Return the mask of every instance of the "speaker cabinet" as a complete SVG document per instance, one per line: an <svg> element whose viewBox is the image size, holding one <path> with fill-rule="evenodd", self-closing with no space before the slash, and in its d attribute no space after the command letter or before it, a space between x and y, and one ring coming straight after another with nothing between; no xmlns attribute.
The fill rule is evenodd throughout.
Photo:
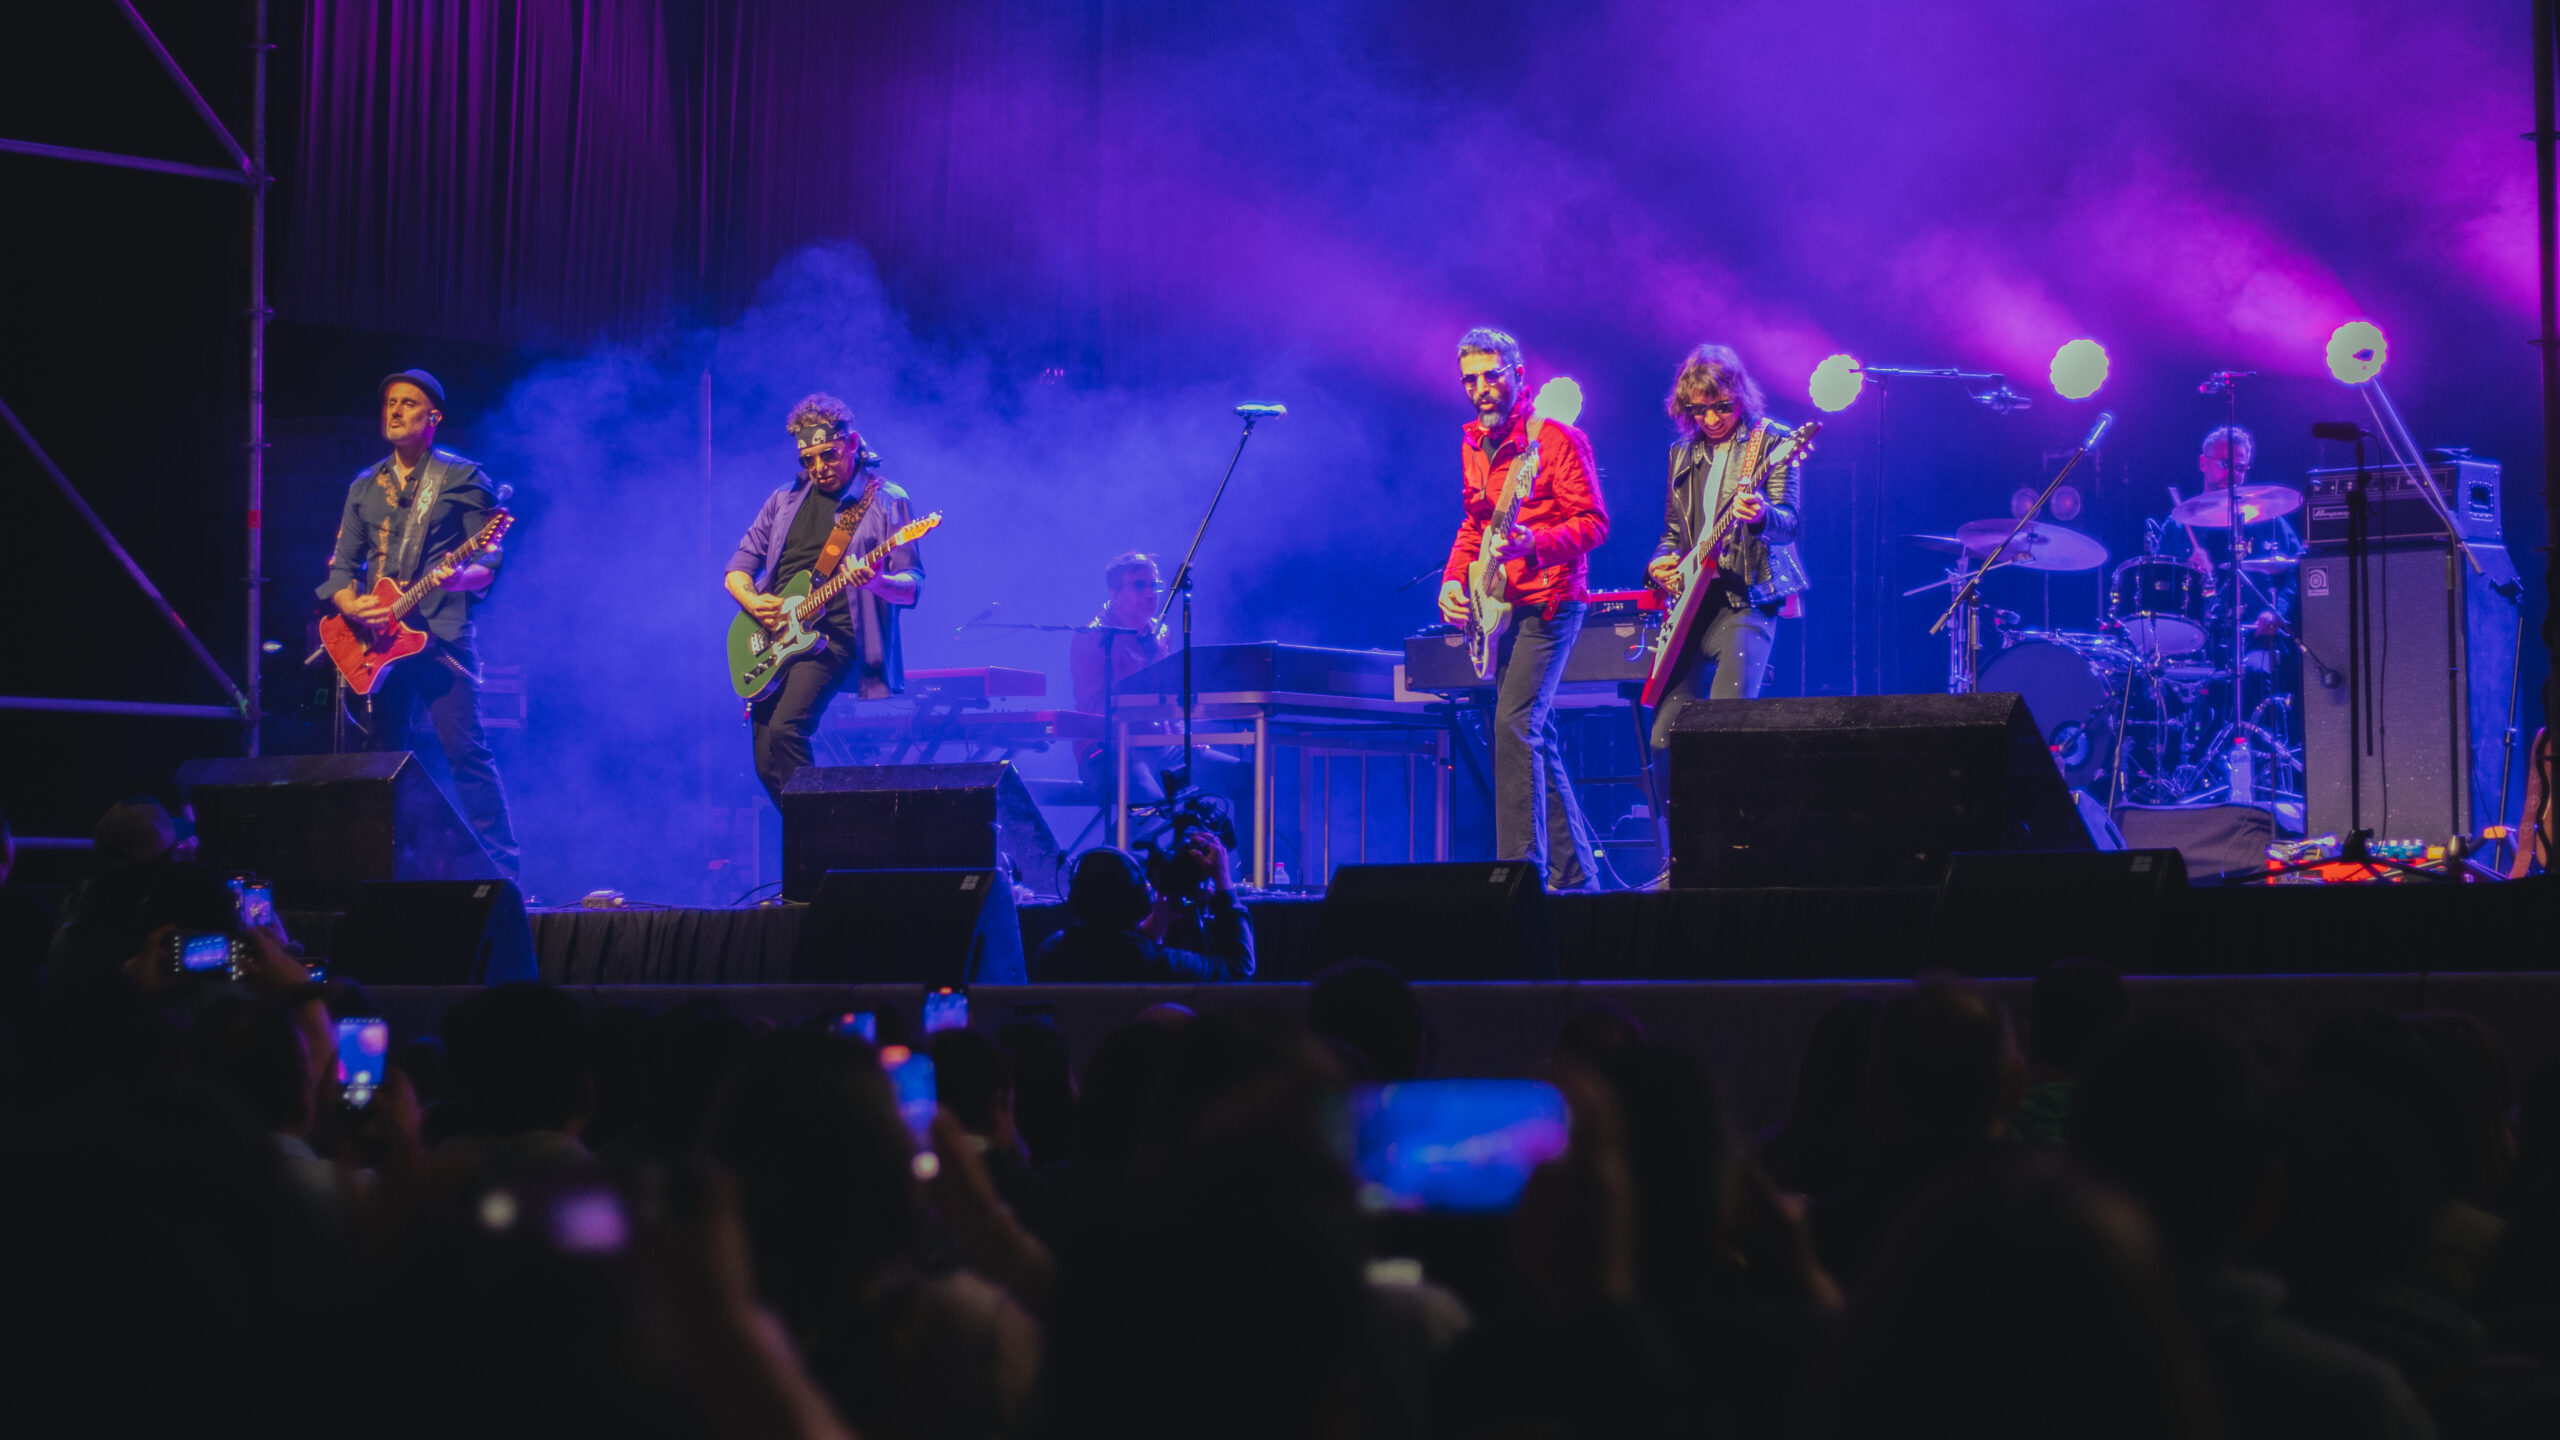
<svg viewBox="0 0 2560 1440"><path fill-rule="evenodd" d="M512 882L496 879L475 881L372 882L360 885L332 941L331 972L370 985L487 985L541 979L523 896Z"/></svg>
<svg viewBox="0 0 2560 1440"><path fill-rule="evenodd" d="M2129 849L2085 852L1958 853L1951 858L1932 919L1927 967L1978 976L2026 976L2055 960L2093 958L2128 973L2157 973L2174 906L2187 890L2187 870L2177 849Z"/></svg>
<svg viewBox="0 0 2560 1440"><path fill-rule="evenodd" d="M2092 844L2048 747L2015 693L1709 700L1685 708L1670 739L1668 814L1674 885L1682 888L1937 884L1956 851L2088 850Z"/></svg>
<svg viewBox="0 0 2560 1440"><path fill-rule="evenodd" d="M834 767L802 766L787 783L782 796L784 897L811 901L822 877L832 870L991 869L1011 874L1037 895L1062 895L1060 848L1015 768L1008 762Z"/></svg>
<svg viewBox="0 0 2560 1440"><path fill-rule="evenodd" d="M1350 865L1336 870L1325 893L1309 961L1317 969L1341 960L1368 959L1390 966L1411 980L1551 979L1559 974L1547 899L1537 868L1524 861L1476 861L1438 864Z"/></svg>
<svg viewBox="0 0 2560 1440"><path fill-rule="evenodd" d="M1028 982L1020 926L1010 882L995 868L913 870L838 870L825 873L803 918L791 965L791 983L913 983L927 985L1020 985Z"/></svg>
<svg viewBox="0 0 2560 1440"><path fill-rule="evenodd" d="M2343 548L2317 547L2301 560L2306 826L2311 835L2370 828L2378 837L2441 840L2498 823L2504 811L2504 737L2518 635L2519 602L2497 592L2514 581L2514 570L2502 545L2474 544L2484 572L2475 574L2459 552L2442 543L2370 550L2364 558L2362 578L2363 644L2350 643L2350 566ZM2521 775L2525 756L2519 744L2516 771Z"/></svg>
<svg viewBox="0 0 2560 1440"><path fill-rule="evenodd" d="M349 910L361 886L374 881L498 881L504 878L475 835L411 753L403 752L202 759L183 764L176 774L194 806L199 832L199 858L220 870L255 872L272 884L277 905L290 910Z"/></svg>

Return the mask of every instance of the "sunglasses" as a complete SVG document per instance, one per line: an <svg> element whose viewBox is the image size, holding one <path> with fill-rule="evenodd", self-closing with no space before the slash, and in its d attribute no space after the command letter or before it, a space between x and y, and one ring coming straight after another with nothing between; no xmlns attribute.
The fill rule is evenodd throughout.
<svg viewBox="0 0 2560 1440"><path fill-rule="evenodd" d="M804 452L799 455L799 467L804 470L812 470L841 457L841 446L831 446L822 450L811 452Z"/></svg>
<svg viewBox="0 0 2560 1440"><path fill-rule="evenodd" d="M1491 370L1474 374L1461 375L1461 384L1463 389L1472 391L1482 386L1494 385L1510 372L1513 367L1500 367Z"/></svg>
<svg viewBox="0 0 2560 1440"><path fill-rule="evenodd" d="M1703 419L1712 419L1735 414L1738 407L1729 400L1687 407L1685 413L1692 418Z"/></svg>
<svg viewBox="0 0 2560 1440"><path fill-rule="evenodd" d="M1152 579L1127 579L1122 582L1124 588L1152 592L1162 590L1162 585L1160 581Z"/></svg>

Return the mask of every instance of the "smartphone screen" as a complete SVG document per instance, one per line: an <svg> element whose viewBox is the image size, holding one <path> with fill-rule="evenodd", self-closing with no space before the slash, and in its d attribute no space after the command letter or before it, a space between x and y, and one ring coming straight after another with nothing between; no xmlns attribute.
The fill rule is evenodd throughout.
<svg viewBox="0 0 2560 1440"><path fill-rule="evenodd" d="M336 1021L337 1074L348 1105L363 1109L383 1083L389 1042L387 1022L374 1017L350 1017Z"/></svg>
<svg viewBox="0 0 2560 1440"><path fill-rule="evenodd" d="M941 987L927 993L923 1003L923 1031L928 1035L951 1029L967 1029L969 1024L969 1004L966 992L951 987Z"/></svg>
<svg viewBox="0 0 2560 1440"><path fill-rule="evenodd" d="M830 1023L831 1030L837 1034L857 1037L869 1044L877 1045L877 1020L875 1012L867 1011L843 1012Z"/></svg>
<svg viewBox="0 0 2560 1440"><path fill-rule="evenodd" d="M228 974L232 963L232 940L227 933L181 934L177 940L177 956L179 972L189 975Z"/></svg>
<svg viewBox="0 0 2560 1440"><path fill-rule="evenodd" d="M881 1050L880 1058L893 1083L900 1112L920 1145L929 1139L931 1123L938 1105L937 1086L933 1061L928 1056L911 1051L908 1047L893 1045Z"/></svg>
<svg viewBox="0 0 2560 1440"><path fill-rule="evenodd" d="M240 922L244 928L261 928L273 926L276 922L271 888L267 883L251 881L240 886L238 894L238 911Z"/></svg>
<svg viewBox="0 0 2560 1440"><path fill-rule="evenodd" d="M1500 1212L1512 1208L1534 1167L1563 1153L1568 1135L1568 1110L1560 1092L1541 1081L1480 1079L1424 1081L1356 1089L1350 1098L1355 1167L1364 1208L1376 1211Z"/></svg>

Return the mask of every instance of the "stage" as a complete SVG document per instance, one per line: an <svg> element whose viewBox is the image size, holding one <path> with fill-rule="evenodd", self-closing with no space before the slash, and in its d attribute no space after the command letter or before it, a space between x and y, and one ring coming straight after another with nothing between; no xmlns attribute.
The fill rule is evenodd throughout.
<svg viewBox="0 0 2560 1440"><path fill-rule="evenodd" d="M1676 890L1549 897L1559 974L1569 981L1679 981L1892 979L1939 967L1980 975L2030 974L2045 959L2073 953L2108 958L2128 973L2210 976L2519 972L2543 968L2555 916L2553 882L2540 878L2501 884L2442 885L2188 886L2128 912L2074 914L2069 896L2019 895L2012 903L1947 909L1939 887ZM705 986L785 984L807 906L726 908L542 909L529 914L543 979L569 986ZM1320 897L1268 896L1248 901L1256 926L1260 981L1287 982L1310 978ZM337 917L322 912L291 912L287 922L309 951L328 954ZM1019 910L1026 957L1065 922L1058 906L1033 904ZM2148 940L2128 945L2128 936L2147 928Z"/></svg>

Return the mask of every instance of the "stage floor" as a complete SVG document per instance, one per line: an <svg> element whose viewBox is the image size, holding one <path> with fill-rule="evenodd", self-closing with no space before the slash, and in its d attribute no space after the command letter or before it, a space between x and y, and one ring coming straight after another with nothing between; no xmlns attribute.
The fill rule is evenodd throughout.
<svg viewBox="0 0 2560 1440"><path fill-rule="evenodd" d="M2196 887L2174 893L2146 916L2128 916L2049 897L2021 896L2014 907L1942 917L1936 888L1699 890L1556 896L1550 900L1561 976L1571 980L1686 980L1900 978L1933 967L1980 975L2029 974L2047 960L2075 952L2108 960L2127 973L2202 975L2483 972L2547 969L2559 911L2550 877L2504 884ZM735 909L544 910L531 915L542 976L566 985L786 984L804 907L786 905ZM1262 981L1308 978L1319 898L1273 897L1252 901ZM1043 904L1020 911L1026 957L1063 923L1059 907ZM2128 944L2128 929L2148 924L2149 939Z"/></svg>

